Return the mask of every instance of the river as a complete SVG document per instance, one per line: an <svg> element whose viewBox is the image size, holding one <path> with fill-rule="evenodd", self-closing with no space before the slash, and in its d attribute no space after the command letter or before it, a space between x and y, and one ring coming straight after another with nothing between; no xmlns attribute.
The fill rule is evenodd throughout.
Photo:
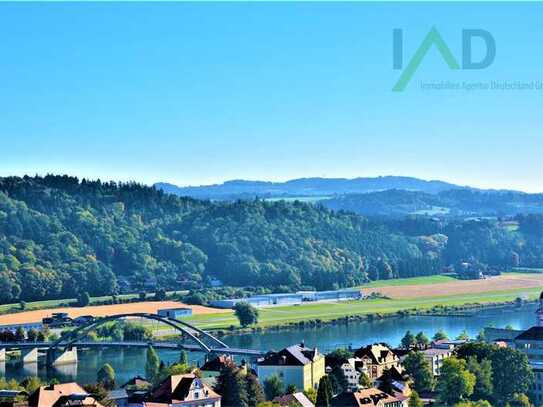
<svg viewBox="0 0 543 407"><path fill-rule="evenodd" d="M526 329L534 325L536 304L528 304L520 307L489 308L472 312L470 316L412 316L397 318L390 318L368 322L358 322L347 325L326 325L321 327L228 336L220 339L232 347L268 350L278 350L286 346L304 341L306 345L319 348L323 352L339 347L358 347L377 342L386 342L393 346L397 346L407 330L416 333L423 330L429 337L442 328L452 339L465 330L473 337L486 326L504 327L510 325L515 329ZM4 375L18 380L31 375L38 375L46 380L55 377L62 381L70 381L75 380L80 383L93 383L96 379L96 372L106 362L111 364L115 370L117 383L122 384L135 375L144 375L145 357L145 349L107 349L105 350L87 350L79 352L79 361L77 365L66 366L61 369L47 369L41 366L29 369L17 368L0 364L0 376ZM179 357L178 351L159 351L160 358L167 363L174 363ZM203 356L197 353L189 355L195 363L200 362Z"/></svg>

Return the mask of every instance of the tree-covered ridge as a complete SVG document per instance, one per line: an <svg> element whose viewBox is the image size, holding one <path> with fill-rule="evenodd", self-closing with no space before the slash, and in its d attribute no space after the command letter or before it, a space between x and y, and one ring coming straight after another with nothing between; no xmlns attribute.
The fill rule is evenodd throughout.
<svg viewBox="0 0 543 407"><path fill-rule="evenodd" d="M426 257L413 239L388 232L380 226L370 224L363 218L350 214L339 214L307 204L263 201L211 202L177 197L136 183L120 184L81 180L66 176L48 176L43 177L5 178L0 180L0 280L6 289L0 293L1 302L75 296L80 292L87 291L92 295L110 294L125 286L135 291L162 287L170 289L200 287L211 277L220 278L225 284L242 286L255 285L271 287L286 286L295 287L310 286L320 289L351 286L367 281L367 272L378 266L391 277L402 272L393 268L400 262L422 262ZM433 264L425 272L432 273L437 270Z"/></svg>
<svg viewBox="0 0 543 407"><path fill-rule="evenodd" d="M359 194L343 194L319 201L319 203L333 210L348 210L366 216L392 216L399 217L411 214L426 214L431 216L448 217L491 216L514 216L525 213L543 213L543 194L531 194L513 191L478 190L467 188L458 188L438 192L434 194L421 191L395 189Z"/></svg>
<svg viewBox="0 0 543 407"><path fill-rule="evenodd" d="M436 274L446 266L455 265L467 276L475 275L489 266L501 268L516 266L542 267L543 260L543 217L536 215L519 216L509 222L486 220L469 221L461 220L439 221L426 217L410 217L399 219L369 220L353 213L335 212L319 206L298 202L270 202L259 200L224 202L201 201L167 194L154 188L132 183L121 184L81 180L66 176L0 178L0 293L0 302L75 297L84 292L94 295L106 295L122 291L149 291L159 289L203 288L214 277L231 286L258 286L278 290L306 288L327 289L353 286L369 280Z"/></svg>
<svg viewBox="0 0 543 407"><path fill-rule="evenodd" d="M379 177L362 177L350 179L342 178L318 178L320 177L294 179L284 182L236 180L227 181L222 184L182 187L166 183L155 183L156 188L172 194L203 199L217 199L221 200L248 199L257 196L262 198L281 197L285 198L289 197L312 196L331 196L347 194L353 194L396 189L436 193L447 190L463 188L453 184L436 180L429 181L411 177L397 176L383 176Z"/></svg>

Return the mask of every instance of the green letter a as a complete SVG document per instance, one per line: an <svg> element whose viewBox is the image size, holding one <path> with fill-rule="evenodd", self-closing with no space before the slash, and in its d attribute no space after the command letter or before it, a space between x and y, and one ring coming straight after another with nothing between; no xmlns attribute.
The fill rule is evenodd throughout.
<svg viewBox="0 0 543 407"><path fill-rule="evenodd" d="M449 48L435 27L432 27L417 50L406 68L402 73L396 84L394 86L392 90L398 92L403 91L411 79L420 64L433 44L435 44L438 50L449 67L451 69L459 69L460 67Z"/></svg>

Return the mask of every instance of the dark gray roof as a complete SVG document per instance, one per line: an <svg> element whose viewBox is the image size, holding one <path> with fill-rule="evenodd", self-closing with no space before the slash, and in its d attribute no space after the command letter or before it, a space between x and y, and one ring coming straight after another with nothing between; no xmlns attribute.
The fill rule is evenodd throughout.
<svg viewBox="0 0 543 407"><path fill-rule="evenodd" d="M298 366L308 364L314 361L318 353L316 349L307 348L302 345L292 345L278 352L272 352L266 355L263 361L259 362L259 365L266 366L286 365L291 366Z"/></svg>
<svg viewBox="0 0 543 407"><path fill-rule="evenodd" d="M116 400L129 398L126 390L124 389L117 389L119 390L114 390L110 391L107 397L110 400Z"/></svg>
<svg viewBox="0 0 543 407"><path fill-rule="evenodd" d="M13 390L6 390L2 389L1 391L0 389L0 398L14 398L20 395L27 394L25 391Z"/></svg>
<svg viewBox="0 0 543 407"><path fill-rule="evenodd" d="M534 326L516 337L515 340L538 340L543 341L543 327L535 326Z"/></svg>

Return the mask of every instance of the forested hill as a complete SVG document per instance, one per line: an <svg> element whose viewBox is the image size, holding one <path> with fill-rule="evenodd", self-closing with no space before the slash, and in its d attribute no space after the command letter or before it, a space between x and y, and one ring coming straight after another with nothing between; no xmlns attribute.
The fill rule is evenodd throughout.
<svg viewBox="0 0 543 407"><path fill-rule="evenodd" d="M194 187L177 187L173 185L161 183L155 184L156 188L175 195L204 199L222 200L253 199L257 198L275 200L281 199L290 200L297 199L317 203L330 209L351 211L369 217L381 216L390 217L400 217L412 214L446 217L499 216L511 216L528 213L543 213L543 194L532 194L507 190L485 190L459 186L441 181L427 181L410 177L388 176L384 177L345 179L307 178L281 182L246 181L245 180L229 181L222 184Z"/></svg>
<svg viewBox="0 0 543 407"><path fill-rule="evenodd" d="M402 216L413 214L447 217L496 216L501 217L532 213L543 214L543 194L531 194L514 191L509 191L458 189L443 191L436 194L431 194L419 191L410 191L395 189L364 194L348 194L327 199L321 200L320 204L334 210L347 210L367 216Z"/></svg>
<svg viewBox="0 0 543 407"><path fill-rule="evenodd" d="M485 222L443 223L433 222L427 218L375 223L352 213L336 213L324 208L298 202L267 202L259 200L228 202L212 202L176 197L143 185L91 182L66 176L47 176L42 178L0 178L0 302L70 297L85 291L92 295L112 294L121 289L134 291L153 290L159 287L170 289L195 288L205 286L210 278L218 278L228 285L242 286L253 285L281 290L311 287L322 289L352 286L370 279L402 277L437 273L446 265L465 260L504 267L510 265L541 266L542 222L540 218L520 218L507 224Z"/></svg>
<svg viewBox="0 0 543 407"><path fill-rule="evenodd" d="M312 286L320 289L350 286L366 281L368 268L380 258L387 258L391 262L423 262L426 256L412 239L392 234L356 215L336 214L328 210L301 203L250 201L216 203L176 197L143 185L90 182L65 176L47 176L43 178L5 178L0 180L0 285L7 288L0 292L0 301L5 302L19 299L32 300L57 297L72 297L80 291L87 291L92 295L108 294L129 283L132 290L136 291L158 287L175 288L198 287L205 283L208 276L217 278L230 285L289 286L293 287Z"/></svg>

